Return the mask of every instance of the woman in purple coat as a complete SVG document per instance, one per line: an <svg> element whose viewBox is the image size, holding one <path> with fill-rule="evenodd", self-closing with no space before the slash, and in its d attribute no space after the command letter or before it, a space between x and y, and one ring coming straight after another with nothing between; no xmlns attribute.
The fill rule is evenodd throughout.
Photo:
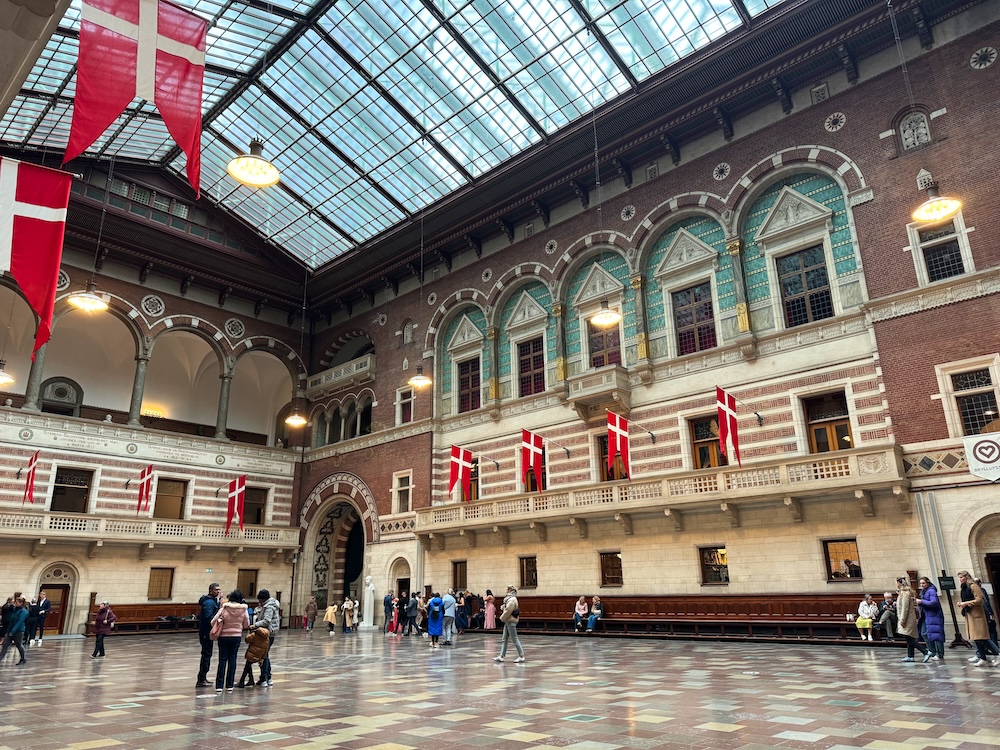
<svg viewBox="0 0 1000 750"><path fill-rule="evenodd" d="M92 658L101 658L105 657L105 649L104 644L106 636L112 633L117 618L110 606L108 601L102 601L93 622L96 639Z"/></svg>
<svg viewBox="0 0 1000 750"><path fill-rule="evenodd" d="M919 579L919 589L920 587L918 606L921 618L921 630L924 634L928 649L923 661L944 660L944 643L945 639L944 624L944 614L936 588L927 577L923 577Z"/></svg>

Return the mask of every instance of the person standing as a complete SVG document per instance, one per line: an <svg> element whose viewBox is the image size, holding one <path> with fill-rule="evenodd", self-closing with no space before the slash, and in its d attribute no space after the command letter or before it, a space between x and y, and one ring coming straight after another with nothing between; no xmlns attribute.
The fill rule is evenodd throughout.
<svg viewBox="0 0 1000 750"><path fill-rule="evenodd" d="M39 614L39 605L37 600L32 600L28 607L28 617L26 622L25 639L25 645L29 646L34 643L37 633Z"/></svg>
<svg viewBox="0 0 1000 750"><path fill-rule="evenodd" d="M38 632L37 645L41 645L43 641L45 624L47 616L51 609L51 602L44 591L40 591L38 602L39 606L38 625Z"/></svg>
<svg viewBox="0 0 1000 750"><path fill-rule="evenodd" d="M416 622L418 607L418 600L417 595L415 591L407 602L404 610L406 618L407 628L405 635L410 636L414 634L414 630L419 636L419 628L416 627Z"/></svg>
<svg viewBox="0 0 1000 750"><path fill-rule="evenodd" d="M305 608L305 628L307 632L311 632L318 614L318 604L315 596L310 596L309 601Z"/></svg>
<svg viewBox="0 0 1000 750"><path fill-rule="evenodd" d="M267 656L270 645L270 634L267 628L262 625L251 629L245 638L247 645L245 653L245 667L239 682L235 687L239 689L253 688L254 684L252 664L257 663L261 665L261 674L263 674L263 663Z"/></svg>
<svg viewBox="0 0 1000 750"><path fill-rule="evenodd" d="M323 621L327 623L329 637L333 637L335 631L338 617L338 607L335 603L329 605L326 609Z"/></svg>
<svg viewBox="0 0 1000 750"><path fill-rule="evenodd" d="M457 601L454 595L454 589L448 589L447 594L442 598L443 606L443 645L448 646L452 646L452 637L455 625L455 621Z"/></svg>
<svg viewBox="0 0 1000 750"><path fill-rule="evenodd" d="M914 662L914 653L918 649L924 657L928 653L917 641L918 630L917 623L916 598L909 579L905 577L898 577L897 582L897 609L898 625L897 632L905 638L907 646L907 656L902 659L903 662Z"/></svg>
<svg viewBox="0 0 1000 750"><path fill-rule="evenodd" d="M343 624L344 628L343 633L351 633L354 622L353 618L354 614L354 603L349 595L345 595L344 602L342 606L342 610L344 619Z"/></svg>
<svg viewBox="0 0 1000 750"><path fill-rule="evenodd" d="M490 589L487 589L484 599L485 606L484 627L486 629L491 630L496 628L496 609L495 598Z"/></svg>
<svg viewBox="0 0 1000 750"><path fill-rule="evenodd" d="M14 607L11 612L8 622L8 628L0 647L0 661L1 663L12 643L18 651L21 657L17 665L26 664L25 652L23 641L25 629L25 625L28 615L27 604L22 595L14 600Z"/></svg>
<svg viewBox="0 0 1000 750"><path fill-rule="evenodd" d="M945 625L944 613L940 602L936 588L927 577L920 577L918 584L920 588L918 605L922 623L922 631L928 647L928 653L925 657L924 662L932 659L940 661L944 659Z"/></svg>
<svg viewBox="0 0 1000 750"><path fill-rule="evenodd" d="M966 621L967 639L975 643L977 660L973 662L974 666L980 666L987 664L995 666L998 662L988 659L988 654L996 651L996 646L990 641L988 624L983 604L984 595L980 586L976 584L969 572L964 570L957 573L961 587L961 600L959 604Z"/></svg>
<svg viewBox="0 0 1000 750"><path fill-rule="evenodd" d="M438 640L441 636L443 631L444 609L443 601L438 593L434 593L427 604L427 631L431 641L430 646L434 649L440 648Z"/></svg>
<svg viewBox="0 0 1000 750"><path fill-rule="evenodd" d="M207 679L215 646L215 642L210 638L211 624L219 609L221 589L219 583L211 583L207 594L201 596L199 600L199 639L201 647L201 655L196 687L210 687L211 683Z"/></svg>
<svg viewBox="0 0 1000 750"><path fill-rule="evenodd" d="M0 609L0 640L4 637L8 631L10 620L15 609L15 597L8 597L4 605Z"/></svg>
<svg viewBox="0 0 1000 750"><path fill-rule="evenodd" d="M106 600L101 602L100 606L93 622L95 635L95 646L92 654L92 658L102 658L106 656L104 643L106 636L112 634L117 618L109 604Z"/></svg>
<svg viewBox="0 0 1000 750"><path fill-rule="evenodd" d="M517 635L517 626L520 614L516 588L512 585L508 585L499 620L503 623L503 634L500 654L493 661L503 662L509 642L513 641L518 653L517 663L525 663L524 652Z"/></svg>
<svg viewBox="0 0 1000 750"><path fill-rule="evenodd" d="M281 627L280 603L270 596L269 589L260 589L258 595L260 613L255 617L255 622L269 631L269 640L268 649L261 666L261 676L258 685L270 688L273 684L270 654L276 635Z"/></svg>
<svg viewBox="0 0 1000 750"><path fill-rule="evenodd" d="M219 648L219 662L216 674L215 693L221 693L225 687L231 693L234 689L237 655L244 628L249 628L250 623L244 596L241 591L235 589L221 606L213 619L213 624L217 619L222 621L222 630L218 638Z"/></svg>
<svg viewBox="0 0 1000 750"><path fill-rule="evenodd" d="M390 590L383 600L383 604L385 619L385 624L384 629L386 633L390 632L393 607L394 593Z"/></svg>

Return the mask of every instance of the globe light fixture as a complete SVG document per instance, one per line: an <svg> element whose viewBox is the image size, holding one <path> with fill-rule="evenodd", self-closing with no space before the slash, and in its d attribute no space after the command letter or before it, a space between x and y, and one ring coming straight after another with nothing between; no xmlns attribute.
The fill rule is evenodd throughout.
<svg viewBox="0 0 1000 750"><path fill-rule="evenodd" d="M307 420L299 411L297 404L293 409L292 413L285 419L285 424L293 428L300 428L306 425Z"/></svg>
<svg viewBox="0 0 1000 750"><path fill-rule="evenodd" d="M15 379L5 370L6 364L4 359L0 359L0 388L14 383Z"/></svg>
<svg viewBox="0 0 1000 750"><path fill-rule="evenodd" d="M408 385L414 388L421 389L425 388L431 385L432 381L428 376L424 375L422 362L416 366L416 373L407 380Z"/></svg>
<svg viewBox="0 0 1000 750"><path fill-rule="evenodd" d="M101 296L97 294L97 285L95 280L92 279L87 282L86 291L73 294L68 299L69 303L77 308L90 313L106 311L109 306L107 302Z"/></svg>
<svg viewBox="0 0 1000 750"><path fill-rule="evenodd" d="M926 191L928 197L911 215L914 221L925 223L933 223L943 221L957 214L963 205L960 200L940 195L937 182L927 170L922 169L918 174L917 179L918 188Z"/></svg>
<svg viewBox="0 0 1000 750"><path fill-rule="evenodd" d="M238 156L231 160L227 167L228 174L243 185L253 188L265 188L270 187L278 183L280 179L280 172L273 164L262 156L263 148L263 142L255 138L250 141L250 153Z"/></svg>
<svg viewBox="0 0 1000 750"><path fill-rule="evenodd" d="M605 298L601 300L601 307L599 311L590 318L590 322L594 325L600 327L609 327L618 324L622 318L621 314L616 310L611 309L609 305L609 300Z"/></svg>

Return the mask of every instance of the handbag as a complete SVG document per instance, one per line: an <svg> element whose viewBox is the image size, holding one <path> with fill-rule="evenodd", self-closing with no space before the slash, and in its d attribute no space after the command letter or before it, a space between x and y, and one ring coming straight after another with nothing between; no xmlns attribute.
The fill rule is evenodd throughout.
<svg viewBox="0 0 1000 750"><path fill-rule="evenodd" d="M213 621L209 635L210 639L214 641L218 640L222 633L223 627L222 613L219 613Z"/></svg>

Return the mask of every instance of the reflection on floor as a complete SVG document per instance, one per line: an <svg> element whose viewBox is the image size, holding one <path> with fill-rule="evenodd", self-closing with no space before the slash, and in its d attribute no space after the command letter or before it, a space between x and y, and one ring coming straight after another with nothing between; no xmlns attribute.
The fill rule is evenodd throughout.
<svg viewBox="0 0 1000 750"><path fill-rule="evenodd" d="M0 664L0 748L191 748L248 748L248 743L295 748L573 748L577 750L614 750L618 748L875 748L879 750L1000 747L1000 671L970 666L968 650L948 651L946 662L903 664L900 650L668 641L640 642L585 637L523 637L528 662L497 664L498 635L465 635L454 647L431 650L423 638L388 638L378 633L344 634L281 632L274 649L274 687L220 694L194 688L199 646L195 635L108 637L106 659L91 660L92 640L54 640L29 650L27 666L15 666L16 654Z"/></svg>

